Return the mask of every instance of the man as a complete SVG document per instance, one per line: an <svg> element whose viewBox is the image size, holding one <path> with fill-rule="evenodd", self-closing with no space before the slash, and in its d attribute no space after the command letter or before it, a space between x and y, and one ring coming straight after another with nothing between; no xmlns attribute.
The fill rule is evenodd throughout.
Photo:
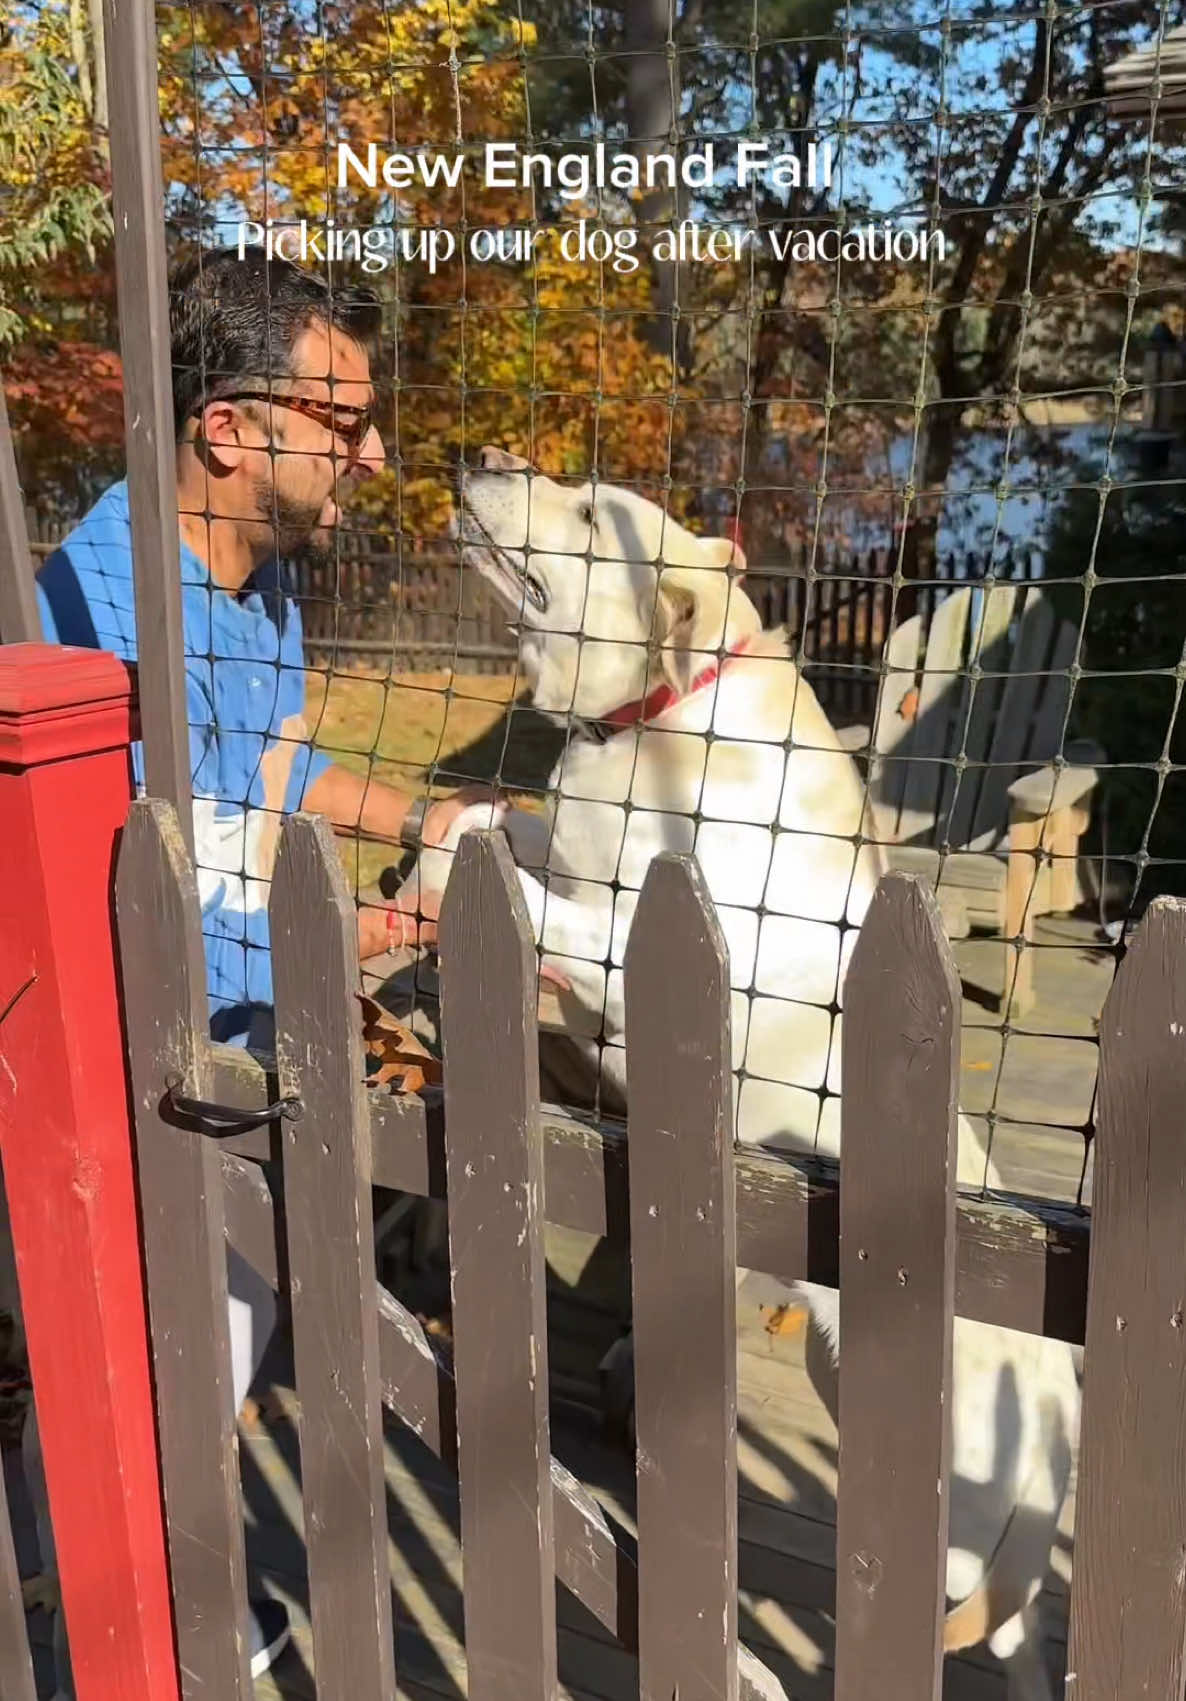
<svg viewBox="0 0 1186 1701"><path fill-rule="evenodd" d="M424 808L400 791L354 775L311 746L304 720L305 677L299 614L285 587L284 562L297 551L329 549L347 484L382 467L384 450L372 419L371 353L379 328L380 307L369 292L330 292L320 279L258 251L208 255L180 269L171 282L171 327L187 698L194 797L194 835L213 1036L221 1040L270 1047L272 988L266 905L281 820L299 807L322 813L338 827L364 830L392 841L440 843L456 813L475 796L466 792ZM132 663L137 655L127 486L122 481L108 490L38 575L40 608L46 640L109 649ZM274 1324L274 1296L258 1276L232 1254L229 1263L235 1402L240 1407ZM357 923L362 957L418 937L418 922L398 910L362 909ZM288 1637L287 1617L276 1602L252 1604L252 1675L267 1670ZM140 746L133 751L137 782L144 782Z"/></svg>
<svg viewBox="0 0 1186 1701"><path fill-rule="evenodd" d="M354 774L310 746L304 719L305 678L299 614L286 589L283 562L298 551L329 551L345 485L382 467L384 450L371 418L370 352L379 329L379 306L369 292L330 293L319 279L281 260L267 261L262 250L213 254L180 269L171 285L171 324L188 706L194 795L194 838L207 955L212 1032L220 1040L269 1044L272 995L266 904L281 819L298 807L324 814L336 825L400 842L418 810L406 793ZM43 629L48 640L106 648L133 662L136 654L127 486L122 481L107 492L46 564L38 578ZM387 910L363 909L359 917L359 950L364 957L417 936L415 918ZM436 802L423 815L424 842L437 843L472 792ZM135 748L137 780L143 782L140 747Z"/></svg>

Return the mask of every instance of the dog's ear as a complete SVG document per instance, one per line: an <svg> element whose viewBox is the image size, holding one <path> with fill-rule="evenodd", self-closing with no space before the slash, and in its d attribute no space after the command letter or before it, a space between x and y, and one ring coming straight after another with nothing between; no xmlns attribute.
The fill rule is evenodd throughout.
<svg viewBox="0 0 1186 1701"><path fill-rule="evenodd" d="M714 537L701 540L705 563L713 567L730 569L735 579L743 576L747 569L746 558L740 544L730 537Z"/></svg>
<svg viewBox="0 0 1186 1701"><path fill-rule="evenodd" d="M680 567L661 568L653 629L653 643L658 663L665 679L680 696L690 691L695 677L711 664L724 642L731 587L730 577L717 567Z"/></svg>

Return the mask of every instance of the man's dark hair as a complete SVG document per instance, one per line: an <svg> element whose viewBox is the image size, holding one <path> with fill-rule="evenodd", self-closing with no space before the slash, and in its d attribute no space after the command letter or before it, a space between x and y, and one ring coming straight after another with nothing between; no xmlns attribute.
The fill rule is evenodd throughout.
<svg viewBox="0 0 1186 1701"><path fill-rule="evenodd" d="M381 327L381 307L371 289L345 286L332 288L320 277L280 258L268 259L264 247L253 247L240 259L236 248L196 256L177 268L170 280L170 326L176 435L180 438L187 418L209 402L232 394L246 382L262 383L292 375L293 348L298 338L314 321L338 329L372 353Z"/></svg>

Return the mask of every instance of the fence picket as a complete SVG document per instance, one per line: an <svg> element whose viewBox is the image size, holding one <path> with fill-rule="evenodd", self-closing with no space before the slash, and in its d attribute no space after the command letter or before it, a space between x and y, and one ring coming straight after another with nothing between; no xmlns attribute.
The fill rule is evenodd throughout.
<svg viewBox="0 0 1186 1701"><path fill-rule="evenodd" d="M960 988L933 892L912 876L891 873L882 880L861 930L845 985L840 1212L840 1439L837 1532L836 1701L939 1701L949 1501L949 1426L955 1263L955 1190Z"/></svg>
<svg viewBox="0 0 1186 1701"><path fill-rule="evenodd" d="M1068 1662L1068 1693L1080 1701L1110 1701L1119 1696L1180 1696L1183 1690L1186 1635L1183 1540L1186 1523L1186 1288L1186 1148L1180 1126L1186 1077L1186 903L1155 900L1119 969L1100 1018L1101 1047L1081 1434Z"/></svg>
<svg viewBox="0 0 1186 1701"><path fill-rule="evenodd" d="M630 1105L628 1142L634 1337L639 1553L639 1680L641 1701L737 1701L736 1233L727 948L702 875L692 858L663 855L648 870L630 935L625 968Z"/></svg>
<svg viewBox="0 0 1186 1701"><path fill-rule="evenodd" d="M252 1693L242 1627L246 1598L244 1538L230 1356L223 1193L218 1144L167 1109L167 1078L181 1078L189 1095L209 1099L214 1077L202 1036L207 1028L207 998L196 879L172 804L146 798L131 804L118 860L116 902L162 1458L182 1689L184 1701L248 1701Z"/></svg>
<svg viewBox="0 0 1186 1701"><path fill-rule="evenodd" d="M451 874L440 919L441 1010L445 1049L446 1154L455 1359L465 1627L471 1701L550 1701L556 1692L555 1575L543 1245L544 1175L539 1103L536 963L531 928L510 853L502 834L466 834Z"/></svg>
<svg viewBox="0 0 1186 1701"><path fill-rule="evenodd" d="M396 1693L379 1370L378 1316L371 1197L371 1145L361 1033L353 992L359 983L356 913L327 819L299 814L287 820L280 840L269 907L277 1019L276 1046L280 1089L303 1100L301 1120L282 1124L285 1204L295 1366L301 1410L300 1450L315 1666L320 1694L362 1701L391 1701Z"/></svg>
<svg viewBox="0 0 1186 1701"><path fill-rule="evenodd" d="M168 799L178 811L178 828L192 858L194 850L191 769L181 575L175 568L180 549L165 225L160 213L164 202L155 7L149 4L104 0L114 251L117 285L127 473L137 630L144 637L137 654L144 765L148 792Z"/></svg>
<svg viewBox="0 0 1186 1701"><path fill-rule="evenodd" d="M0 1695L7 1701L38 1701L27 1634L22 1592L14 1546L4 1475L0 1468Z"/></svg>

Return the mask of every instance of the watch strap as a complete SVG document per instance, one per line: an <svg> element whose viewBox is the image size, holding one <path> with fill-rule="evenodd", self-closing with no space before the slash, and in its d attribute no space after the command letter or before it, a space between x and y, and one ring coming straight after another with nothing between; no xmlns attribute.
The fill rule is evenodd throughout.
<svg viewBox="0 0 1186 1701"><path fill-rule="evenodd" d="M400 843L409 849L418 850L421 846L425 817L429 806L427 798L422 797L415 800L408 811L400 830Z"/></svg>

